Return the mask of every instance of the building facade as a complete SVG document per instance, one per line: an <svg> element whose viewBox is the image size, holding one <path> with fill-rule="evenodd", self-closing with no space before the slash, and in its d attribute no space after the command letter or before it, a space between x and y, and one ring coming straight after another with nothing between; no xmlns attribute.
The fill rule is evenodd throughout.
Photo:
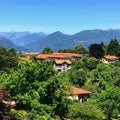
<svg viewBox="0 0 120 120"><path fill-rule="evenodd" d="M54 60L53 67L56 71L60 72L64 72L70 69L71 69L71 64L72 64L70 60L60 60L56 59L58 60Z"/></svg>

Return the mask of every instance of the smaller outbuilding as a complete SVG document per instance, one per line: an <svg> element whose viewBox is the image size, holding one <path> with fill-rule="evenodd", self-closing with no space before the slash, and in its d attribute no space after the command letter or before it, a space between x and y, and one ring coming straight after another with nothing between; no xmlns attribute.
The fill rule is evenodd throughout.
<svg viewBox="0 0 120 120"><path fill-rule="evenodd" d="M68 88L68 92L67 95L68 93L68 98L72 100L74 100L82 102L86 102L90 96L91 92L84 89L75 87L73 86L69 86Z"/></svg>
<svg viewBox="0 0 120 120"><path fill-rule="evenodd" d="M118 57L114 55L106 55L102 58L102 62L108 64L110 64L115 63L118 59Z"/></svg>

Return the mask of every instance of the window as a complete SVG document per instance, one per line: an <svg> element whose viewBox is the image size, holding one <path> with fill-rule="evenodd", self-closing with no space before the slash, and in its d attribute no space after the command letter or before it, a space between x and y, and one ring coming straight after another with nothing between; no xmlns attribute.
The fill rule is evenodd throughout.
<svg viewBox="0 0 120 120"><path fill-rule="evenodd" d="M61 72L61 69L58 69L58 72Z"/></svg>

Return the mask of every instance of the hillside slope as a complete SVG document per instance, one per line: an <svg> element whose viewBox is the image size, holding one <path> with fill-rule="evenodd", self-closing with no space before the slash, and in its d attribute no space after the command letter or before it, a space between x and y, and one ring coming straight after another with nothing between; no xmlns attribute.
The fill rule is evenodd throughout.
<svg viewBox="0 0 120 120"><path fill-rule="evenodd" d="M47 36L48 35L42 32L35 33L37 32L32 33L28 31L24 31L22 32L0 32L0 37L3 37L8 39L12 41L15 45L19 45L24 46L33 42L35 42Z"/></svg>
<svg viewBox="0 0 120 120"><path fill-rule="evenodd" d="M0 38L0 46L7 48L14 48L17 52L19 51L23 51L24 52L29 50L27 49L26 48L21 46L17 46L11 41L5 38L1 37Z"/></svg>
<svg viewBox="0 0 120 120"><path fill-rule="evenodd" d="M32 51L41 51L46 47L48 46L49 47L55 51L61 48L65 48L63 47L69 48L68 43L68 41L66 41L69 37L69 35L66 35L58 31L54 33L53 33L38 41L31 44L28 44L26 47Z"/></svg>

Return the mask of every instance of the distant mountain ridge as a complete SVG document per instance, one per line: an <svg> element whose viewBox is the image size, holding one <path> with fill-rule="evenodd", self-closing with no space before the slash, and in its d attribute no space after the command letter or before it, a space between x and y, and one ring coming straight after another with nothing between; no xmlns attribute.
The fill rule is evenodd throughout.
<svg viewBox="0 0 120 120"><path fill-rule="evenodd" d="M11 32L0 32L0 37L3 37L8 39L12 41L14 44L24 46L30 43L35 42L38 40L42 39L43 38L48 34L41 32L35 33L37 32L32 33L28 31L18 32L13 32L15 31Z"/></svg>
<svg viewBox="0 0 120 120"><path fill-rule="evenodd" d="M120 43L120 29L109 29L107 30L95 29L93 30L85 30L72 35L68 35L63 33L59 31L57 31L51 34L47 34L42 32L38 32L32 33L28 31L22 32L0 32L0 37L4 37L10 40L15 44L17 45L21 45L25 47L31 51L41 51L46 47L48 46L49 47L53 50L56 51L60 49L71 48L72 48L77 44L82 44L87 48L93 43L99 43L104 42L104 44L108 44L111 39L115 39L116 38Z"/></svg>
<svg viewBox="0 0 120 120"><path fill-rule="evenodd" d="M55 51L60 48L61 48L61 49L65 47L63 46L67 46L65 45L69 43L66 43L66 39L70 38L69 37L69 36L62 33L58 31L56 32L55 32L51 34L50 34L44 38L38 41L31 44L28 44L26 47L31 50L36 51L42 51L44 48L48 46Z"/></svg>
<svg viewBox="0 0 120 120"><path fill-rule="evenodd" d="M1 37L0 38L0 46L7 48L14 48L17 52L21 52L19 51L24 52L28 51L28 49L26 49L26 48L21 46L17 46L11 41L5 38Z"/></svg>
<svg viewBox="0 0 120 120"><path fill-rule="evenodd" d="M68 35L64 34L59 31L55 32L51 34L50 34L44 38L39 40L40 41L33 42L33 43L26 46L29 49L33 51L41 51L44 47L49 46L52 50L56 51L60 49L71 48L75 47L75 45L80 44L81 44L87 48L91 45L89 44L98 43L104 42L104 44L108 44L111 39L115 39L116 38L120 43L120 29L114 30L115 29L104 30L96 29L94 30L85 30L77 33L73 35Z"/></svg>

